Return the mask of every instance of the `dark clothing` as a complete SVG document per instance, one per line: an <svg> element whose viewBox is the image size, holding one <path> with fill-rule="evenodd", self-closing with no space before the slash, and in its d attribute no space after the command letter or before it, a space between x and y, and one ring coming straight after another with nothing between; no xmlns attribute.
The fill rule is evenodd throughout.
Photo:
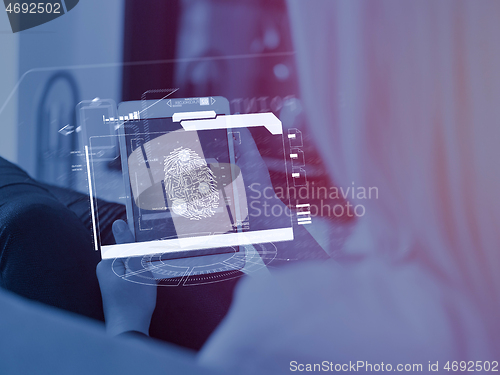
<svg viewBox="0 0 500 375"><path fill-rule="evenodd" d="M0 158L0 286L28 298L96 319L103 320L102 302L98 283L95 273L95 268L100 259L100 254L94 250L89 230L75 212L70 211L72 206L78 206L78 200L82 195L77 193L72 197L68 195L59 199L51 192L49 187L36 182L18 167Z"/></svg>
<svg viewBox="0 0 500 375"><path fill-rule="evenodd" d="M18 167L0 157L0 286L28 298L98 320L104 321L101 296L95 270L101 258L99 252L94 250L91 233L91 220L89 214L89 196L63 188L45 185L34 180ZM229 308L237 278L219 283L189 287L159 287L157 305L151 324L150 335L195 350L199 349L224 316ZM126 219L125 206L100 200L97 204L102 244L113 244L112 223L118 219Z"/></svg>
<svg viewBox="0 0 500 375"><path fill-rule="evenodd" d="M103 321L102 301L95 270L100 260L100 252L93 250L88 196L68 189L50 186L35 181L15 165L0 157L0 286L25 297L95 319ZM239 277L221 282L192 286L158 286L157 303L150 327L150 336L189 348L198 350L221 321L230 307L234 288ZM273 260L272 268L295 260L326 259L326 255L305 229L300 226L294 230L296 234L294 242L276 243L280 256ZM112 223L118 219L126 219L125 206L118 204L97 200L101 244L113 244ZM244 274L232 271L231 276L239 276ZM223 274L211 274L215 280Z"/></svg>

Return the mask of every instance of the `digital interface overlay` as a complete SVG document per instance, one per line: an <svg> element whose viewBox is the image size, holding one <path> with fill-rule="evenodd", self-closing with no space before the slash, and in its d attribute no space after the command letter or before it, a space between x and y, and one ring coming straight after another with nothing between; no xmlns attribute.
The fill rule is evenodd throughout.
<svg viewBox="0 0 500 375"><path fill-rule="evenodd" d="M249 127L262 127L268 130L269 137L283 137L281 122L271 113L239 115L218 115L213 111L190 111L192 105L200 105L203 98L199 98L197 103L186 102L178 104L181 99L163 100L151 106L147 103L130 102L134 110L127 113L129 104L123 102L120 114L103 116L103 123L116 130L119 134L89 137L88 154L89 171L102 158L110 158L114 155L109 149L119 146L124 180L126 199L128 224L135 239L135 243L99 246L99 238L95 238L103 258L142 256L144 262L151 265L143 269L153 270L162 262L168 260L168 265L162 264L162 271L155 274L155 278L175 279L185 274L186 268L172 265L177 261L186 261L178 258L210 258L199 256L209 254L225 254L225 264L220 268L209 267L210 261L196 267L205 266L205 273L220 272L240 267L249 248L257 254L252 244L261 243L260 249L273 248L271 241L285 241L294 239L291 218L284 226L281 220L263 222L249 216L249 206L258 204L247 195L251 176L255 174L239 168L234 149L242 139L240 132ZM99 187L103 182L89 174L89 186L93 188L93 194L99 195ZM276 151L285 168L284 147ZM99 226L98 211L94 206L93 213L97 229ZM259 264L269 257L261 254ZM160 102L167 110L159 109Z"/></svg>

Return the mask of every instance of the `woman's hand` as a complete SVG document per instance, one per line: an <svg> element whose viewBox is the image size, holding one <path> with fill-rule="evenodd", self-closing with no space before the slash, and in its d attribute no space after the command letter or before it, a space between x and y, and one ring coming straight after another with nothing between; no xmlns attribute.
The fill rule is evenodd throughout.
<svg viewBox="0 0 500 375"><path fill-rule="evenodd" d="M142 269L140 256L126 259L104 259L97 266L96 271L101 291L106 325L106 329L108 333L114 336L128 331L137 331L148 335L151 318L156 305L156 286L141 284L140 281L134 282L133 277L133 270ZM113 223L113 233L118 244L133 242L133 237L128 228L127 224L122 220L118 220Z"/></svg>

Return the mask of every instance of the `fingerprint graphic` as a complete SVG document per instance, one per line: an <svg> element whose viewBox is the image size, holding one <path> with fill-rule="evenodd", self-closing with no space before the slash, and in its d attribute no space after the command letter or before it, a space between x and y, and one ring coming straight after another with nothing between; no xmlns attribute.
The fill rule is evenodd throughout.
<svg viewBox="0 0 500 375"><path fill-rule="evenodd" d="M198 154L189 148L180 147L176 149L164 158L165 187L165 191L171 203L171 208L175 214L194 220L199 220L213 216L219 204L219 194L217 188L217 183L214 174L204 159L200 158Z"/></svg>

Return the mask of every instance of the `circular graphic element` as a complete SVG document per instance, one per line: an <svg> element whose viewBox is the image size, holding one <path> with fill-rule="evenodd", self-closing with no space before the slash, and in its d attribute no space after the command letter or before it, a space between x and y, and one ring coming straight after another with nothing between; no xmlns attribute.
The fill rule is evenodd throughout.
<svg viewBox="0 0 500 375"><path fill-rule="evenodd" d="M187 205L185 201L181 199L175 199L172 205L172 210L178 215L184 216L187 212Z"/></svg>
<svg viewBox="0 0 500 375"><path fill-rule="evenodd" d="M214 173L207 165L206 161L191 149L181 147L176 149L164 158L165 188L165 193L172 203L172 211L177 215L194 220L199 220L213 216L219 204L219 194Z"/></svg>
<svg viewBox="0 0 500 375"><path fill-rule="evenodd" d="M182 149L184 150L180 150L178 154L178 157L181 162L186 163L190 160L190 155L188 150L186 149Z"/></svg>
<svg viewBox="0 0 500 375"><path fill-rule="evenodd" d="M199 190L201 194L208 194L210 190L210 188L208 184L204 182L201 182L198 187L198 191Z"/></svg>
<svg viewBox="0 0 500 375"><path fill-rule="evenodd" d="M277 247L272 243L263 243L247 246L239 246L239 252L237 247L228 247L229 252L216 255L211 263L201 265L195 258L163 259L169 254L153 254L132 258L122 257L114 259L111 267L116 275L127 281L145 285L162 286L191 286L209 284L234 279L259 270L268 266L277 258ZM127 271L124 275L120 264L124 260Z"/></svg>

